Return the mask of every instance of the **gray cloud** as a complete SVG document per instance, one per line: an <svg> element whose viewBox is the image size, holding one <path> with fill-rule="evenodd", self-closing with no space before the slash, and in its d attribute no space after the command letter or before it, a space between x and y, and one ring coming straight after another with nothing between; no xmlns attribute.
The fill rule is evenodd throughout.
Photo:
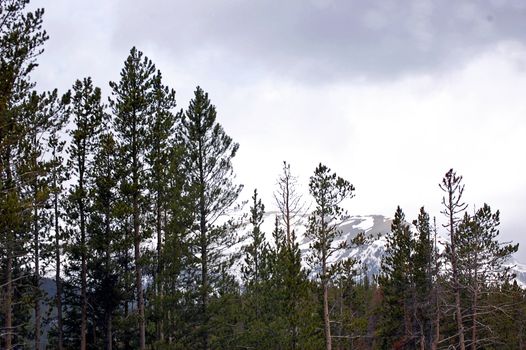
<svg viewBox="0 0 526 350"><path fill-rule="evenodd" d="M235 165L240 181L250 188L257 187L269 202L282 159L290 161L305 185L317 162L322 161L356 185L359 194L350 203L352 213L391 215L399 203L410 217L415 216L422 203L438 216L441 195L437 186L442 174L452 166L465 175L468 192L475 195L467 201L479 205L485 201L502 211L502 237L526 244L523 219L526 168L524 102L523 93L526 89L526 2L500 0L456 1L260 0L235 0L153 1L125 0L80 2L68 0L33 1L32 5L46 7L45 26L51 37L34 78L40 89L69 88L75 79L89 75L108 94L108 80L119 80L119 72L131 46L135 45L156 63L171 86L177 89L179 107L185 107L195 85L201 84L217 106L220 120L227 131L241 146ZM522 249L521 261L526 260L526 250Z"/></svg>
<svg viewBox="0 0 526 350"><path fill-rule="evenodd" d="M154 47L171 55L176 59L190 59L204 55L211 55L221 61L222 69L232 74L244 67L304 81L328 81L360 77L389 78L412 72L456 66L498 41L507 40L526 41L526 3L519 1L430 1L426 0L408 1L289 0L285 1L268 0L256 1L237 0L221 1L162 1L150 2L122 0L115 8L116 20L113 33L113 44L117 46L128 45L132 42L140 47Z"/></svg>

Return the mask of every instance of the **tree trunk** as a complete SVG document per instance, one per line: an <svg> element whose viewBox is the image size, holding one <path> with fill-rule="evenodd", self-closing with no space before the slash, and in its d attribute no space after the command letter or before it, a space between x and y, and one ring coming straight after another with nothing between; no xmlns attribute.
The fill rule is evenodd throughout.
<svg viewBox="0 0 526 350"><path fill-rule="evenodd" d="M63 348L63 327L62 304L62 292L61 269L60 232L58 217L59 213L58 208L58 193L55 193L54 198L54 213L55 239L55 251L56 273L55 275L56 291L57 323L58 340L57 349L62 350ZM54 173L53 179L54 185L55 191L57 187L56 175Z"/></svg>
<svg viewBox="0 0 526 350"><path fill-rule="evenodd" d="M328 301L328 283L324 281L323 288L323 307L324 323L324 327L326 343L326 350L331 350L332 348L331 332L330 327L330 319Z"/></svg>
<svg viewBox="0 0 526 350"><path fill-rule="evenodd" d="M203 350L208 350L209 346L208 317L208 290L209 286L208 275L208 245L206 221L206 215L205 180L203 160L204 156L201 142L199 142L199 183L201 187L200 190L199 206L200 224L200 234L201 256L201 280L202 288L201 297L203 322L202 331Z"/></svg>
<svg viewBox="0 0 526 350"><path fill-rule="evenodd" d="M13 231L8 228L9 233L8 234L9 238L8 239L7 265L6 288L5 318L5 338L6 350L12 350L12 338L13 334L12 319L12 304L13 288L12 284L13 252L13 242L14 238Z"/></svg>
<svg viewBox="0 0 526 350"><path fill-rule="evenodd" d="M475 284L473 300L473 311L472 339L471 348L472 350L476 350L477 346L477 311L478 303L477 305L478 293L478 283L476 282L477 274L475 274Z"/></svg>
<svg viewBox="0 0 526 350"><path fill-rule="evenodd" d="M439 286L436 282L433 288L435 307L435 312L434 337L431 344L431 350L437 350L440 337L440 315L439 292ZM434 243L433 252L434 268L434 272L435 276L438 276L439 267L438 262L437 251L436 253L437 241L436 219L434 216Z"/></svg>
<svg viewBox="0 0 526 350"><path fill-rule="evenodd" d="M203 350L208 350L208 336L209 338L208 329L208 263L207 239L206 232L206 223L204 215L201 215L200 225L201 235L201 266L202 264L201 278L202 288L201 297L203 320L203 329L202 333L203 341ZM201 207L203 213L204 209L204 203Z"/></svg>
<svg viewBox="0 0 526 350"><path fill-rule="evenodd" d="M106 254L106 272L107 276L111 275L111 253L110 255L111 247L111 241L110 236L111 238L110 215L110 205L107 205L105 209L106 210L105 215L105 231L107 239ZM111 308L106 310L106 350L112 350L112 317L113 305L111 305Z"/></svg>
<svg viewBox="0 0 526 350"><path fill-rule="evenodd" d="M127 287L131 285L130 276L130 271L129 264L131 259L129 255L129 251L126 247L124 250L124 268L125 284ZM124 224L125 236L125 241L128 242L131 236L130 227L129 217L127 217ZM129 317L130 309L129 303L130 299L126 299L124 303L124 318L126 319ZM130 341L130 337L124 337L124 349L131 349Z"/></svg>
<svg viewBox="0 0 526 350"><path fill-rule="evenodd" d="M321 248L323 249L322 254L322 273L323 275L322 279L323 289L323 309L324 325L324 329L326 344L326 350L332 350L332 344L330 324L330 318L328 300L328 288L327 265L327 260L325 248ZM323 222L322 225L323 228Z"/></svg>
<svg viewBox="0 0 526 350"><path fill-rule="evenodd" d="M156 312L158 317L162 311L162 307L160 306L162 302L162 283L161 279L162 263L161 259L162 253L162 219L160 194L157 192L156 217L157 245L157 264L156 275L154 279L156 286L157 295ZM163 317L159 317L156 325L157 331L157 341L163 341Z"/></svg>
<svg viewBox="0 0 526 350"><path fill-rule="evenodd" d="M6 350L12 350L13 327L12 322L13 274L12 276L14 253L14 245L15 235L12 227L5 227L7 239L6 287L5 317L5 340ZM8 145L4 157L6 164L5 168L6 174L6 188L8 189L7 196L7 200L9 200L10 192L9 190L12 185L12 175L10 162L11 156L10 148ZM1 103L0 106L4 106Z"/></svg>
<svg viewBox="0 0 526 350"><path fill-rule="evenodd" d="M135 267L136 281L137 297L139 316L139 340L140 350L145 350L145 324L144 301L142 282L141 257L140 247L141 239L140 231L139 194L139 156L137 128L137 117L135 109L132 114L132 139L131 143L132 149L132 169L133 191L132 203L133 209L134 250Z"/></svg>
<svg viewBox="0 0 526 350"><path fill-rule="evenodd" d="M290 195L289 190L289 182L288 177L287 175L287 180L285 184L286 188L285 189L285 219L286 225L287 239L287 243L289 248L292 247L291 234L291 224L290 219L291 221L290 214L289 200Z"/></svg>
<svg viewBox="0 0 526 350"><path fill-rule="evenodd" d="M140 349L143 350L145 349L145 324L144 305L144 301L142 283L142 273L140 263L141 256L140 249L140 236L139 215L138 200L135 194L133 204L134 238L135 239L134 250L137 295L139 316L139 327Z"/></svg>
<svg viewBox="0 0 526 350"><path fill-rule="evenodd" d="M40 261L39 257L40 253L39 248L38 215L37 202L37 196L38 190L36 184L34 188L35 202L33 203L34 207L33 214L34 215L33 222L34 245L35 271L34 277L35 299L34 309L35 321L35 325L34 346L35 350L40 350L41 317L40 302L40 276L39 272L40 266Z"/></svg>
<svg viewBox="0 0 526 350"><path fill-rule="evenodd" d="M81 236L81 336L81 350L86 350L87 317L87 275L86 240L85 223L84 200L84 175L83 171L84 165L81 165L82 170L79 173L79 189L80 193L79 204L80 226Z"/></svg>
<svg viewBox="0 0 526 350"><path fill-rule="evenodd" d="M449 196L449 205L450 203L449 214L450 237L451 243L451 261L453 278L455 301L455 316L457 325L457 329L459 337L459 342L460 350L465 350L464 328L463 326L461 306L460 295L460 285L458 277L457 265L456 246L456 238L454 224L454 209L452 205L453 201L453 192L450 190L448 194Z"/></svg>

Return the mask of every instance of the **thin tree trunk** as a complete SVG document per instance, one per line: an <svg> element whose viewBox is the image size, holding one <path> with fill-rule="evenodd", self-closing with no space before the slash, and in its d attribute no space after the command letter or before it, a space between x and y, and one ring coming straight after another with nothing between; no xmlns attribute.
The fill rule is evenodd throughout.
<svg viewBox="0 0 526 350"><path fill-rule="evenodd" d="M6 292L5 315L5 337L6 350L12 350L12 338L13 334L12 319L12 304L13 288L12 284L13 252L13 244L14 236L12 230L8 229L9 231L7 261Z"/></svg>
<svg viewBox="0 0 526 350"><path fill-rule="evenodd" d="M290 197L289 188L289 184L288 175L285 184L286 188L285 189L285 218L286 223L287 241L288 247L292 247L291 236L291 231L290 212L289 201Z"/></svg>
<svg viewBox="0 0 526 350"><path fill-rule="evenodd" d="M435 302L435 312L434 339L432 340L431 349L433 350L437 350L438 344L440 337L440 315L439 292L439 284L435 282L435 285L433 289ZM434 265L434 273L437 278L438 276L439 267L438 264L438 259L436 250L437 244L437 234L436 223L436 219L434 216L434 245L433 249Z"/></svg>
<svg viewBox="0 0 526 350"><path fill-rule="evenodd" d="M207 246L206 227L206 223L204 215L202 213L200 222L201 238L201 251L202 269L201 273L202 283L201 301L202 305L203 323L203 330L202 334L203 340L203 350L208 350L208 285L208 255ZM201 208L201 213L205 212L204 211L204 200L203 198Z"/></svg>
<svg viewBox="0 0 526 350"><path fill-rule="evenodd" d="M160 331L161 331L160 335L160 339L161 343L164 343L165 339L165 319L166 318L162 317ZM165 229L167 226L167 216L166 207L163 212L163 222ZM161 296L160 294L160 299L163 300L164 296L164 288L162 283L161 282L160 290ZM166 320L169 326L170 324L170 314L168 313ZM164 270L164 266L162 266L160 271Z"/></svg>
<svg viewBox="0 0 526 350"><path fill-rule="evenodd" d="M206 221L205 183L203 164L203 151L201 142L199 142L199 179L201 188L200 189L199 207L200 221L200 234L201 256L201 282L202 286L201 297L203 322L202 329L203 350L208 350L209 346L208 317L208 283L209 285L208 276L208 249Z"/></svg>
<svg viewBox="0 0 526 350"><path fill-rule="evenodd" d="M110 205L107 205L105 209L105 231L107 239L106 254L106 273L109 277L111 268L111 256L110 252L111 248L111 243L110 210ZM111 350L112 346L112 318L113 304L111 308L106 310L106 349Z"/></svg>
<svg viewBox="0 0 526 350"><path fill-rule="evenodd" d="M160 307L162 300L162 283L161 278L162 264L161 260L162 250L162 219L160 203L160 194L157 192L156 217L157 245L157 264L156 275L154 279L156 283L157 291L156 313L159 315L162 311L162 307ZM157 340L162 342L163 334L163 317L159 317L156 325L157 331Z"/></svg>
<svg viewBox="0 0 526 350"><path fill-rule="evenodd" d="M138 200L135 195L133 203L134 236L135 242L134 247L135 269L136 275L137 297L138 301L139 321L139 327L140 349L143 350L145 349L145 326L144 305L144 301L142 283L142 273L140 263L141 256L140 249L140 234L138 206Z"/></svg>
<svg viewBox="0 0 526 350"><path fill-rule="evenodd" d="M85 223L84 200L84 162L82 159L81 171L79 171L79 189L80 193L79 204L80 226L81 236L81 304L81 350L86 350L87 317L87 275L86 240Z"/></svg>
<svg viewBox="0 0 526 350"><path fill-rule="evenodd" d="M328 279L326 275L327 273L327 260L325 248L323 248L322 255L322 265L323 281L322 279L323 287L323 307L324 325L324 329L326 344L326 350L332 350L332 344L330 324L330 318L328 300ZM323 222L322 225L323 228Z"/></svg>
<svg viewBox="0 0 526 350"><path fill-rule="evenodd" d="M451 260L453 279L454 286L455 306L455 316L457 325L457 329L459 337L459 342L460 350L465 350L464 328L463 326L461 306L460 297L460 285L458 277L457 265L456 246L456 241L454 223L454 208L450 204L449 213L450 236L451 242ZM453 195L452 191L449 191L449 203L452 204L453 202Z"/></svg>
<svg viewBox="0 0 526 350"><path fill-rule="evenodd" d="M13 228L6 227L7 243L6 286L5 318L5 338L6 350L12 350L12 343L13 333L12 320L13 276L12 274L14 254L14 241L15 237ZM12 184L12 177L10 161L11 157L10 147L8 145L5 155L6 167L5 165L6 173L6 188L9 189ZM9 200L10 191L8 191L7 195Z"/></svg>
<svg viewBox="0 0 526 350"><path fill-rule="evenodd" d="M472 339L471 348L472 350L476 350L477 346L477 309L478 305L477 301L478 297L478 284L476 281L477 275L475 272L475 284L473 300L473 318Z"/></svg>
<svg viewBox="0 0 526 350"><path fill-rule="evenodd" d="M57 323L58 340L57 349L62 350L63 348L63 327L62 304L62 292L61 269L60 232L58 217L59 213L58 208L58 193L55 192L54 197L54 203L55 247L56 274L55 275L56 291ZM54 173L53 180L55 191L57 187L56 175Z"/></svg>
<svg viewBox="0 0 526 350"><path fill-rule="evenodd" d="M34 309L35 321L35 331L34 346L35 350L40 350L41 317L40 302L40 276L39 272L40 266L40 254L38 225L38 221L37 196L37 192L38 190L35 184L34 192L35 198L33 216L34 214L33 223L34 245L35 271L34 277L35 299Z"/></svg>
<svg viewBox="0 0 526 350"><path fill-rule="evenodd" d="M130 286L130 270L129 265L130 259L129 252L127 248L125 248L124 253L124 268L125 284L127 287ZM128 242L130 238L130 234L129 217L127 217L124 224L125 234L125 241ZM124 319L128 319L130 311L129 303L129 299L126 299L124 303ZM124 337L124 349L131 349L130 342L130 337Z"/></svg>
<svg viewBox="0 0 526 350"><path fill-rule="evenodd" d="M323 307L324 323L324 327L326 343L326 350L331 350L332 348L331 334L330 325L329 306L328 305L328 283L324 281L323 288Z"/></svg>
<svg viewBox="0 0 526 350"><path fill-rule="evenodd" d="M139 340L140 350L145 350L145 324L144 301L142 282L141 255L140 250L141 237L140 232L139 194L139 157L137 128L136 124L137 120L136 112L134 109L132 117L132 164L133 194L132 200L133 212L134 247L135 268L137 296L139 316Z"/></svg>

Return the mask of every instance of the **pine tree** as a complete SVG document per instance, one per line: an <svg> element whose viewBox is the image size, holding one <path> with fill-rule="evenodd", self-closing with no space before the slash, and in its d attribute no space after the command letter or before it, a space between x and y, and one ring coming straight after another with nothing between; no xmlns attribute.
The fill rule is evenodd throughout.
<svg viewBox="0 0 526 350"><path fill-rule="evenodd" d="M152 111L152 88L155 78L155 67L153 63L133 46L122 70L119 83L110 82L110 86L113 90L110 102L114 115L114 125L117 137L120 141L123 170L123 180L128 188L131 203L135 272L135 283L138 311L139 335L139 349L144 350L146 346L145 307L143 284L143 270L140 246L146 236L146 231L142 225L144 220L142 212L146 187L144 174L145 162L145 155L147 148L146 137L147 127Z"/></svg>
<svg viewBox="0 0 526 350"><path fill-rule="evenodd" d="M68 102L69 94L59 99L56 89L54 91L42 94L32 93L22 116L24 128L27 132L22 144L22 149L24 161L20 168L22 173L21 179L24 184L23 188L31 207L30 234L32 242L29 248L31 265L33 272L33 282L34 326L34 349L41 349L41 329L43 318L41 307L45 299L41 287L41 276L44 271L44 264L48 264L44 260L50 254L52 247L49 243L48 233L51 227L50 194L52 187L52 180L50 176L52 161L48 160L47 154L50 150L48 140L61 129L66 117L62 112L64 103Z"/></svg>
<svg viewBox="0 0 526 350"><path fill-rule="evenodd" d="M254 307L256 322L261 317L261 311L260 298L262 283L268 276L265 276L268 251L268 245L265 239L265 235L261 230L265 208L259 197L256 188L252 197L252 205L250 209L250 217L249 219L252 229L249 234L250 243L244 247L245 257L242 269L243 278L245 287L253 293L254 299L252 305Z"/></svg>
<svg viewBox="0 0 526 350"><path fill-rule="evenodd" d="M91 257L90 262L90 279L94 285L92 294L93 307L99 314L100 331L104 333L104 349L111 350L113 345L113 315L122 298L121 286L119 282L119 273L121 268L114 260L118 245L120 240L115 231L115 210L117 191L117 183L118 179L116 175L117 145L111 132L100 135L96 145L96 153L94 159L92 188L90 193L93 203L90 218L90 229L91 235L89 244ZM103 348L102 341L97 347Z"/></svg>
<svg viewBox="0 0 526 350"><path fill-rule="evenodd" d="M62 276L61 272L63 263L62 258L65 235L65 231L61 223L64 219L63 207L61 204L64 198L64 183L70 177L66 170L65 161L63 155L65 147L65 141L61 140L59 134L68 118L69 111L65 105L69 105L70 95L69 93L63 97L62 103L64 110L61 118L51 130L48 142L48 148L51 154L49 166L52 213L51 217L54 237L55 278L56 293L55 300L57 312L57 320L56 331L57 335L56 346L58 350L64 349L63 340L63 316L62 293Z"/></svg>
<svg viewBox="0 0 526 350"><path fill-rule="evenodd" d="M268 291L269 281L271 276L269 266L269 245L266 241L265 236L261 229L265 212L265 208L255 188L252 198L252 204L250 208L249 220L251 229L248 233L249 243L243 247L244 260L241 269L242 281L244 288L243 298L244 300L242 311L245 327L246 338L244 343L248 346L258 348L262 348L268 339L268 324L269 318L268 311Z"/></svg>
<svg viewBox="0 0 526 350"><path fill-rule="evenodd" d="M26 239L22 225L28 221L23 209L25 205L20 186L21 182L18 166L24 157L21 143L28 134L28 130L23 124L23 114L31 109L31 96L34 85L30 80L30 75L36 66L36 58L42 51L42 45L48 38L46 32L42 30L43 9L38 9L31 13L25 10L29 0L0 1L0 197L1 237L2 263L5 279L0 285L5 288L3 305L4 309L3 347L11 350L13 345L13 339L17 337L19 332L13 323L14 312L18 303L15 299L15 284L22 281L21 276L15 276L22 268L16 264L22 263L20 257L25 256Z"/></svg>
<svg viewBox="0 0 526 350"><path fill-rule="evenodd" d="M331 350L332 346L329 304L329 286L331 278L337 270L338 265L330 264L329 259L335 253L343 249L347 248L347 242L343 242L336 246L333 244L335 240L340 234L337 227L343 218L345 213L344 209L340 205L343 200L354 197L354 186L334 173L326 166L319 164L309 182L309 191L317 206L309 217L309 223L306 236L312 240L311 248L310 263L317 273L321 281L323 292L323 312L325 343L325 349Z"/></svg>
<svg viewBox="0 0 526 350"><path fill-rule="evenodd" d="M199 330L201 341L200 347L206 350L210 348L210 334L209 321L210 317L209 302L210 295L218 281L219 273L224 262L222 249L231 244L234 237L228 227L217 223L218 219L224 216L237 199L242 187L234 184L233 178L232 160L235 156L239 147L216 121L216 109L210 102L208 95L198 86L187 110L182 116L181 139L188 153L185 164L193 194L195 213L195 249L194 253L199 265L198 278L198 284L200 325Z"/></svg>
<svg viewBox="0 0 526 350"><path fill-rule="evenodd" d="M80 306L81 310L80 321L80 350L85 350L87 346L86 338L88 322L87 318L88 298L87 292L88 284L87 276L88 252L88 242L89 238L87 229L89 217L90 204L88 192L90 179L92 175L92 156L104 115L104 107L101 103L101 92L98 87L94 87L91 78L85 78L81 81L77 80L73 86L72 103L72 110L74 126L71 132L72 141L69 150L69 158L68 165L72 174L76 179L75 183L70 190L69 200L71 204L69 210L70 227L77 227L78 231L74 230L72 253L72 260L80 259Z"/></svg>
<svg viewBox="0 0 526 350"><path fill-rule="evenodd" d="M423 206L420 210L417 220L413 221L413 225L416 227L417 235L414 245L414 252L412 258L414 285L414 306L416 326L416 332L419 336L419 346L421 350L430 349L435 340L432 338L434 337L432 316L435 312L435 304L433 299L433 295L434 251L434 245L431 239L431 228L429 215L425 210Z"/></svg>
<svg viewBox="0 0 526 350"><path fill-rule="evenodd" d="M457 236L457 244L459 276L465 288L468 300L469 314L471 321L471 332L469 340L472 350L474 350L482 344L486 345L488 340L479 339L479 328L485 328L479 315L495 314L489 305L483 305L482 296L489 292L489 288L500 286L511 278L509 267L503 266L518 249L518 244L501 244L498 240L500 220L499 210L493 213L489 205L485 204L472 217L466 213L458 225Z"/></svg>
<svg viewBox="0 0 526 350"><path fill-rule="evenodd" d="M154 264L156 265L153 275L154 285L154 298L161 302L163 298L163 287L160 278L162 270L162 257L163 241L166 235L166 216L170 200L168 196L171 194L169 190L170 174L168 165L172 153L171 148L176 147L174 138L176 125L176 116L170 111L176 107L175 91L163 85L161 73L159 71L152 81L152 112L149 116L147 134L147 141L146 164L149 170L147 183L149 195L153 211L151 221L154 227L157 244ZM164 342L164 329L163 320L159 316L162 311L158 302L154 313L157 314L156 331L157 341Z"/></svg>
<svg viewBox="0 0 526 350"><path fill-rule="evenodd" d="M459 220L458 215L465 210L467 205L462 201L462 197L464 189L462 182L462 176L458 176L451 168L445 175L439 187L445 193L442 202L444 208L442 212L448 219L447 228L450 235L450 242L447 248L448 252L447 256L451 265L452 283L453 287L455 316L460 350L465 350L465 334L462 311L461 300L461 286L459 278L457 247L457 228Z"/></svg>
<svg viewBox="0 0 526 350"><path fill-rule="evenodd" d="M289 163L283 162L283 170L277 181L278 188L274 195L275 202L279 210L278 219L279 226L275 229L276 233L281 229L284 233L284 240L277 239L272 254L274 262L274 277L276 289L275 296L283 305L283 310L275 312L285 320L279 326L285 328L284 346L294 349L298 348L300 344L304 344L312 340L307 329L312 324L307 311L312 303L308 300L310 286L307 280L307 273L301 263L301 254L296 238L296 230L301 223L306 205L298 190L297 177L292 174ZM302 328L302 323L308 326Z"/></svg>
<svg viewBox="0 0 526 350"><path fill-rule="evenodd" d="M414 348L414 343L412 337L412 322L413 322L411 301L412 297L413 270L412 261L413 246L412 235L409 224L405 220L405 215L398 205L391 227L391 231L386 237L387 242L385 252L381 266L382 271L379 277L379 284L383 290L384 300L383 325L381 334L384 347L395 347L403 344L404 348Z"/></svg>
<svg viewBox="0 0 526 350"><path fill-rule="evenodd" d="M160 293L152 300L156 309L153 318L157 322L156 331L162 331L158 335L159 345L172 348L185 343L181 340L190 333L190 323L185 321L186 306L184 300L191 295L191 285L195 282L189 272L194 263L194 259L190 251L191 246L191 240L189 236L189 229L194 221L194 210L192 198L189 194L189 186L183 162L186 156L185 149L176 140L172 140L165 165L167 181L167 193L164 194L163 223L164 234L159 262L161 267L158 275L159 289Z"/></svg>

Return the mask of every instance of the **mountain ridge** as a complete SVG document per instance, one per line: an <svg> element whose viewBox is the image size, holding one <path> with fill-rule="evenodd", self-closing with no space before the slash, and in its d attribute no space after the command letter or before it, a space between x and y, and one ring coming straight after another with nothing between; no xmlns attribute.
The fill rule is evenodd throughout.
<svg viewBox="0 0 526 350"><path fill-rule="evenodd" d="M341 233L334 243L334 246L340 242L345 241L350 244L352 240L357 234L362 232L369 238L369 242L362 246L349 248L341 251L330 258L330 264L348 258L354 258L360 261L365 268L368 276L372 277L380 272L381 260L385 251L386 239L385 235L391 231L392 218L387 217L383 215L372 214L370 215L355 215L346 217L338 226ZM521 287L526 288L526 264L520 263L514 256L504 265L512 267L512 272L516 274L516 280ZM305 225L299 224L302 230L296 230L296 236L302 258L302 263L304 267L308 267L306 259L308 254L310 241L305 235ZM272 211L265 214L262 229L268 242L273 242L272 231L273 231L274 219L278 212ZM439 231L437 234L437 245L440 252L444 252L445 246L449 239L445 233ZM249 243L248 238L236 245L236 249ZM239 266L234 269L239 270Z"/></svg>

